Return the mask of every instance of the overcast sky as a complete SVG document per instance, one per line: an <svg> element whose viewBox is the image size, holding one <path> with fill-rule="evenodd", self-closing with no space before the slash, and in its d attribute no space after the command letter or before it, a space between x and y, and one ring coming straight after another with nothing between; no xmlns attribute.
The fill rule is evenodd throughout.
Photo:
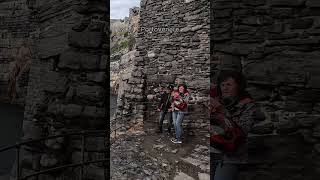
<svg viewBox="0 0 320 180"><path fill-rule="evenodd" d="M129 15L129 8L136 6L140 7L140 0L110 0L110 18L113 19L124 19L124 17L128 17Z"/></svg>

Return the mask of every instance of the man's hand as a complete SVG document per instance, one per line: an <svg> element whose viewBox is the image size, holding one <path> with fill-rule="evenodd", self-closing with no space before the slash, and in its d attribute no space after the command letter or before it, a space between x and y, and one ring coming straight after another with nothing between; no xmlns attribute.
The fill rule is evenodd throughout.
<svg viewBox="0 0 320 180"><path fill-rule="evenodd" d="M160 112L161 111L158 107L157 111Z"/></svg>
<svg viewBox="0 0 320 180"><path fill-rule="evenodd" d="M174 100L174 105L178 106L181 102L175 101Z"/></svg>
<svg viewBox="0 0 320 180"><path fill-rule="evenodd" d="M222 105L220 104L222 103L220 103L218 98L210 98L210 106L215 107L213 108L217 108Z"/></svg>
<svg viewBox="0 0 320 180"><path fill-rule="evenodd" d="M216 112L216 111L220 106L221 108L221 105L218 99L219 98L210 98L209 104L209 108L210 112Z"/></svg>

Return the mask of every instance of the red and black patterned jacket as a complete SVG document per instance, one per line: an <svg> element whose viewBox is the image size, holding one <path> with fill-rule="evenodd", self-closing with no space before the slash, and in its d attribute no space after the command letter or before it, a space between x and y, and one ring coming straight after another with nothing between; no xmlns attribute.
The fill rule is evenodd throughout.
<svg viewBox="0 0 320 180"><path fill-rule="evenodd" d="M254 119L255 114L256 110L256 106L254 102L250 96L249 95L245 95L239 99L239 101L229 108L225 108L219 109L211 114L211 118L210 119L211 121L215 119L216 118L224 119L224 118L232 120L235 123L240 127L245 136L245 142L240 146L236 152L227 154L225 152L223 160L228 161L234 163L240 163L247 162L248 160L248 151L247 136L249 131L251 130L255 120Z"/></svg>

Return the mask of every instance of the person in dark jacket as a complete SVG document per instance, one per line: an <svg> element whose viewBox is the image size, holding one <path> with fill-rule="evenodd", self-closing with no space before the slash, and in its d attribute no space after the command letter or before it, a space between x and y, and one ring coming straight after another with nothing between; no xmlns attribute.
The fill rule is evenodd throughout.
<svg viewBox="0 0 320 180"><path fill-rule="evenodd" d="M161 96L161 99L157 109L160 113L159 126L159 133L162 133L163 131L163 122L165 118L166 115L168 115L168 133L171 133L172 121L172 111L171 107L172 101L171 93L173 89L173 85L169 85L166 89L166 93L165 91Z"/></svg>
<svg viewBox="0 0 320 180"><path fill-rule="evenodd" d="M211 153L212 165L217 164L216 168L212 167L211 179L218 180L237 180L239 171L239 165L248 163L248 133L251 129L255 120L254 115L256 111L256 106L253 100L249 94L245 91L246 87L245 79L241 72L231 71L222 71L219 75L216 86L212 86L210 97L210 107L212 120L216 121L215 120L215 116L216 117L225 121L228 122L232 121L240 128L243 134L243 142L237 146L235 152L219 152L213 147L210 148ZM216 160L216 153L222 155L222 159ZM217 133L213 128L211 132L211 137ZM211 146L213 143L211 138L210 139Z"/></svg>

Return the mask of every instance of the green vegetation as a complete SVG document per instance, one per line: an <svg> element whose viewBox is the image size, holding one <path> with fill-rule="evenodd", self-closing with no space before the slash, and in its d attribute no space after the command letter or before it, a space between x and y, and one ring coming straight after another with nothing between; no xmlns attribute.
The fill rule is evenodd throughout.
<svg viewBox="0 0 320 180"><path fill-rule="evenodd" d="M124 35L124 37L127 37L129 33L127 32L125 32Z"/></svg>
<svg viewBox="0 0 320 180"><path fill-rule="evenodd" d="M111 52L112 54L118 52L127 48L128 48L128 40L123 40L123 41L115 43L113 47L111 47Z"/></svg>
<svg viewBox="0 0 320 180"><path fill-rule="evenodd" d="M136 41L134 36L129 32L128 23L123 21L114 20L111 24L110 30L111 28L111 34L110 38L111 44L110 51L111 49L111 54L115 54L119 52L124 51L126 51L122 53L126 53L128 51L132 51L134 48Z"/></svg>
<svg viewBox="0 0 320 180"><path fill-rule="evenodd" d="M112 32L111 36L114 36L123 37L121 36L126 37L128 36L128 32L126 31L120 31L118 32Z"/></svg>
<svg viewBox="0 0 320 180"><path fill-rule="evenodd" d="M128 48L128 40L127 40L120 42L119 48L122 49Z"/></svg>

